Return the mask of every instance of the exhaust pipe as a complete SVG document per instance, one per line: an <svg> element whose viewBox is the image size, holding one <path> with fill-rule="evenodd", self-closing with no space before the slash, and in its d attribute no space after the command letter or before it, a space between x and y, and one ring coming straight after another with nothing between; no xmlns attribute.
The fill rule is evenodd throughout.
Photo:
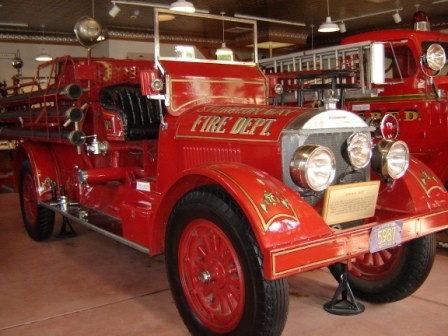
<svg viewBox="0 0 448 336"><path fill-rule="evenodd" d="M5 127L0 129L0 137L8 139L26 138L31 139L36 138L40 139L55 140L67 140L71 144L75 146L80 146L85 142L86 136L84 132L79 130L58 132L52 131L48 132L44 130L33 130L13 129Z"/></svg>
<svg viewBox="0 0 448 336"><path fill-rule="evenodd" d="M77 107L72 107L63 110L49 109L46 110L45 115L49 117L55 117L64 116L73 121L80 121L83 117L83 112L81 108ZM7 122L15 122L18 120L8 120L6 119L29 118L34 118L39 116L42 112L42 110L33 109L31 112L25 111L16 111L0 113L0 120Z"/></svg>

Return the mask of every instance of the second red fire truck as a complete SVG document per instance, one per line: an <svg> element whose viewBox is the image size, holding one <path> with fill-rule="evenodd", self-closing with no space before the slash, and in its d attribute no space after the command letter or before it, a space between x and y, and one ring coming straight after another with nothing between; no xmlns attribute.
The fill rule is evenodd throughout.
<svg viewBox="0 0 448 336"><path fill-rule="evenodd" d="M314 104L322 100L331 90L340 107L352 111L371 123L379 122L385 115L394 115L399 121L398 137L407 143L412 154L424 162L439 176L446 187L448 187L448 143L446 135L448 131L448 65L445 60L448 49L448 34L429 31L430 24L425 13L419 10L414 16L414 30L408 29L377 31L347 37L340 45L320 49L308 50L259 61L265 72L271 75L273 80L284 85L283 103L299 105ZM377 57L380 52L384 57Z"/></svg>

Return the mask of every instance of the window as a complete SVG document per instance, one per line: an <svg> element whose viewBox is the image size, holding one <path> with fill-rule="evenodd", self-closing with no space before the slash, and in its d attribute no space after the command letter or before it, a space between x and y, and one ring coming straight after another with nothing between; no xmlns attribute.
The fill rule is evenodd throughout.
<svg viewBox="0 0 448 336"><path fill-rule="evenodd" d="M386 45L385 52L385 67L386 79L400 80L403 78L410 77L414 75L416 71L416 62L414 58L410 49L405 45Z"/></svg>

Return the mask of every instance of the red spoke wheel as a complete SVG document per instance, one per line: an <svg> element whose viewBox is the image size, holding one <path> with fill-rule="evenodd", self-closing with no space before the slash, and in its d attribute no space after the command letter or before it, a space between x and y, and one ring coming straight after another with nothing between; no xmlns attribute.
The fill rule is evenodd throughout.
<svg viewBox="0 0 448 336"><path fill-rule="evenodd" d="M356 258L356 261L353 266L351 273L356 276L371 281L380 280L393 275L393 273L400 269L400 263L403 259L402 252L403 254L403 247L396 247L386 250L380 251L376 253L367 253Z"/></svg>
<svg viewBox="0 0 448 336"><path fill-rule="evenodd" d="M179 249L179 270L187 300L197 316L206 327L219 333L225 333L234 329L242 319L244 304L244 278L237 254L230 241L223 231L209 221L199 219L191 222L182 234Z"/></svg>
<svg viewBox="0 0 448 336"><path fill-rule="evenodd" d="M23 211L24 220L32 226L34 227L37 223L37 207L38 205L36 193L37 193L36 188L33 177L30 173L28 173L23 175L22 183L22 187L21 189L22 193Z"/></svg>
<svg viewBox="0 0 448 336"><path fill-rule="evenodd" d="M258 244L250 225L241 210L230 196L217 186L208 186L193 190L184 196L176 205L170 217L165 240L167 273L176 306L187 327L193 335L227 335L280 336L285 324L288 306L288 282L284 279L272 281L264 279L262 257Z"/></svg>
<svg viewBox="0 0 448 336"><path fill-rule="evenodd" d="M19 184L19 193L22 216L25 228L32 239L39 241L47 240L52 234L54 226L54 212L48 209L43 207L38 204L38 190L34 178L32 169L29 161L24 161L21 166Z"/></svg>
<svg viewBox="0 0 448 336"><path fill-rule="evenodd" d="M348 280L355 296L370 302L385 303L397 301L405 298L414 293L425 281L432 267L436 253L436 236L432 234L411 241L400 246L374 253L368 253L357 257L352 264L352 268L348 275ZM336 279L340 279L342 268L338 264L330 265L330 271Z"/></svg>

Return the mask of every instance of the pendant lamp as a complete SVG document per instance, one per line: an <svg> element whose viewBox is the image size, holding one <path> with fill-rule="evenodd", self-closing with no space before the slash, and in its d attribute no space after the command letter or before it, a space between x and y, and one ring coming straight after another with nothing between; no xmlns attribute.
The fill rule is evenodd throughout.
<svg viewBox="0 0 448 336"><path fill-rule="evenodd" d="M340 30L338 25L336 23L332 22L329 11L329 0L327 0L327 14L326 21L319 26L318 31L321 32L336 32Z"/></svg>
<svg viewBox="0 0 448 336"><path fill-rule="evenodd" d="M184 12L190 13L194 13L195 12L195 8L193 4L191 2L187 1L174 1L170 6L170 10Z"/></svg>
<svg viewBox="0 0 448 336"><path fill-rule="evenodd" d="M53 58L49 55L44 47L43 47L40 54L34 59L37 61L42 62L51 61ZM42 25L42 45L44 42L44 31L45 25Z"/></svg>

